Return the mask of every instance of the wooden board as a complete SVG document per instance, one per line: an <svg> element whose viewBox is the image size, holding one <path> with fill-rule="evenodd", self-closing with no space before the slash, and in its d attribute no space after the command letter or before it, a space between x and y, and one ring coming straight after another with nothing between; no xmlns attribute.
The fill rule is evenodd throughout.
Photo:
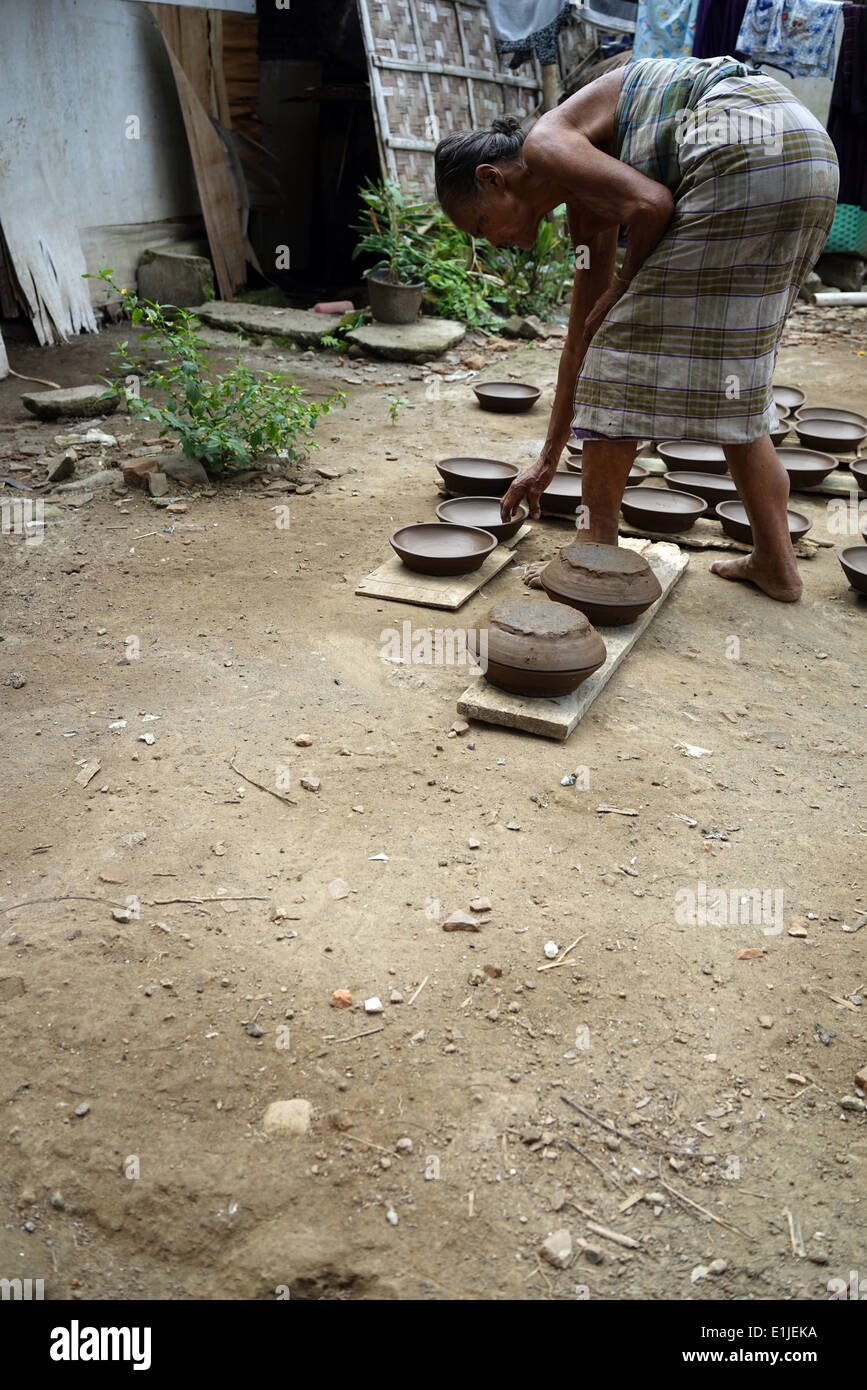
<svg viewBox="0 0 867 1390"><path fill-rule="evenodd" d="M689 530L681 533L653 533L644 528L637 527L621 518L618 527L619 536L664 542L673 542L688 549L703 550L728 550L744 553L752 552L752 545L733 539L725 534L720 523L702 517L697 520ZM813 559L821 544L807 536L796 541L794 547L796 556L800 559Z"/></svg>
<svg viewBox="0 0 867 1390"><path fill-rule="evenodd" d="M360 581L354 592L359 595L455 611L514 559L513 549L533 529L528 523L520 529L512 540L498 546L486 559L479 569L465 575L445 576L426 575L409 570L395 555Z"/></svg>
<svg viewBox="0 0 867 1390"><path fill-rule="evenodd" d="M481 676L464 691L457 704L457 711L462 717L513 728L559 740L568 738L590 706L660 609L688 566L688 557L672 542L656 543L640 540L626 540L625 546L645 555L662 587L662 596L633 623L622 627L602 627L598 630L606 643L607 657L603 666L570 695L552 699L525 699L497 689Z"/></svg>

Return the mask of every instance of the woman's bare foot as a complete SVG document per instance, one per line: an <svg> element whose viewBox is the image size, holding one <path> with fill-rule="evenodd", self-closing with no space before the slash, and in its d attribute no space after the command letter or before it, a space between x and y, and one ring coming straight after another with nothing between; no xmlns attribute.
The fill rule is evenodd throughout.
<svg viewBox="0 0 867 1390"><path fill-rule="evenodd" d="M785 555L776 563L763 562L754 552L741 558L716 562L711 567L712 572L726 579L752 583L773 599L782 602L796 602L801 596L803 586L793 557L790 563Z"/></svg>
<svg viewBox="0 0 867 1390"><path fill-rule="evenodd" d="M538 589L542 589L541 575L548 562L539 561L531 563L525 566L523 578L523 583L530 588Z"/></svg>

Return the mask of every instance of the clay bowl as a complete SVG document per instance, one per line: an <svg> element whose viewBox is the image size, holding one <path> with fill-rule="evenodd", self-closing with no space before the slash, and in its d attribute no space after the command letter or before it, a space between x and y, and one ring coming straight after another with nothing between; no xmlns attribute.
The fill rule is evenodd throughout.
<svg viewBox="0 0 867 1390"><path fill-rule="evenodd" d="M706 502L705 513L710 519L717 520L713 510L717 502L737 499L737 490L733 480L728 474L720 475L712 475L686 471L674 471L664 475L665 483L672 488L701 498Z"/></svg>
<svg viewBox="0 0 867 1390"><path fill-rule="evenodd" d="M553 698L570 693L603 664L606 658L605 643L584 615L569 606L542 598L527 598L499 602L490 611L484 624L468 633L468 645L491 683L515 695ZM484 643L478 640L482 632L486 635Z"/></svg>
<svg viewBox="0 0 867 1390"><path fill-rule="evenodd" d="M862 493L867 494L867 460L856 461L851 464L851 471L855 478L859 489Z"/></svg>
<svg viewBox="0 0 867 1390"><path fill-rule="evenodd" d="M778 411L782 410L787 413L794 411L803 406L807 398L805 392L799 388L773 383L772 388L772 396Z"/></svg>
<svg viewBox="0 0 867 1390"><path fill-rule="evenodd" d="M661 587L646 559L632 550L621 547L588 542L574 541L560 551L541 573L542 586L551 599L578 609L594 624L618 626L630 623L661 596Z"/></svg>
<svg viewBox="0 0 867 1390"><path fill-rule="evenodd" d="M789 416L784 416L778 411L780 422L780 429L770 432L770 438L775 447L781 446L793 428L793 419Z"/></svg>
<svg viewBox="0 0 867 1390"><path fill-rule="evenodd" d="M574 515L581 504L582 476L565 470L558 470L553 476L549 485L542 494L540 500L540 507L543 514L556 515Z"/></svg>
<svg viewBox="0 0 867 1390"><path fill-rule="evenodd" d="M449 491L474 496L503 496L519 471L517 464L491 459L468 457L454 457L441 460L435 465Z"/></svg>
<svg viewBox="0 0 867 1390"><path fill-rule="evenodd" d="M634 464L630 469L627 482L636 483L642 480L648 476L648 470L639 464ZM577 474L581 474L583 470L583 464L580 457L576 459L570 458L566 458L566 467L568 471Z"/></svg>
<svg viewBox="0 0 867 1390"><path fill-rule="evenodd" d="M859 424L867 431L867 416L856 412L834 407L811 406L799 408L795 413L796 418L804 421L816 418L841 420Z"/></svg>
<svg viewBox="0 0 867 1390"><path fill-rule="evenodd" d="M833 453L845 453L856 452L867 436L867 426L860 425L853 421L847 421L826 417L810 417L807 421L795 420L795 427L800 443L806 448Z"/></svg>
<svg viewBox="0 0 867 1390"><path fill-rule="evenodd" d="M584 441L580 439L570 439L565 446L567 453L572 457L580 457L583 453L583 447Z"/></svg>
<svg viewBox="0 0 867 1390"><path fill-rule="evenodd" d="M446 525L439 523L424 523L402 527L390 535L390 543L405 566L421 573L437 575L464 574L479 568L485 559L497 546L497 539L486 530L462 525Z"/></svg>
<svg viewBox="0 0 867 1390"><path fill-rule="evenodd" d="M815 486L822 482L837 466L837 459L832 455L802 448L792 447L785 447L777 450L778 455L788 475L792 488L797 489Z"/></svg>
<svg viewBox="0 0 867 1390"><path fill-rule="evenodd" d="M867 545L847 547L838 551L838 559L851 586L860 594L867 595Z"/></svg>
<svg viewBox="0 0 867 1390"><path fill-rule="evenodd" d="M530 511L524 502L519 505L517 516L507 523L502 522L499 499L482 496L462 496L439 503L435 512L442 522L486 530L500 542L511 539L527 519Z"/></svg>
<svg viewBox="0 0 867 1390"><path fill-rule="evenodd" d="M542 393L540 389L524 383L510 382L484 382L472 387L480 406L484 409L500 413L521 413L529 411L539 399Z"/></svg>
<svg viewBox="0 0 867 1390"><path fill-rule="evenodd" d="M655 532L680 532L690 529L706 509L705 500L699 496L669 489L641 486L626 489L623 496L621 508L624 518L635 526Z"/></svg>
<svg viewBox="0 0 867 1390"><path fill-rule="evenodd" d="M693 471L708 473L726 473L728 467L723 450L720 446L709 442L684 440L660 442L657 447L658 453L669 468L687 468Z"/></svg>
<svg viewBox="0 0 867 1390"><path fill-rule="evenodd" d="M716 513L726 534L734 539L750 544L754 542L745 507L741 501L729 501L717 504ZM804 514L788 509L787 514L789 529L793 542L805 535L812 528L812 522Z"/></svg>

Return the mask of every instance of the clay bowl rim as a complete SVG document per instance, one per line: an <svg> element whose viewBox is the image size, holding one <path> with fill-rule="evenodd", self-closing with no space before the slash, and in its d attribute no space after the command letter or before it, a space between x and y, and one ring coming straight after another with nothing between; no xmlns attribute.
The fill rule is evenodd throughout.
<svg viewBox="0 0 867 1390"><path fill-rule="evenodd" d="M850 439L836 439L831 435L809 428L818 425L850 425L854 426L854 422L838 420L831 417L812 417L805 422L806 428L801 427L800 422L796 421L794 427L799 440L803 446L816 452L826 452L835 446L838 453L856 453L867 437L867 426L859 428L858 436Z"/></svg>
<svg viewBox="0 0 867 1390"><path fill-rule="evenodd" d="M414 558L425 559L426 557L401 546L397 538L405 531L434 528L441 529L447 524L439 522L408 523L398 528L389 535L389 542L396 555L406 567L422 573L441 575L468 573L481 566L484 561L497 547L499 543L497 539L492 533L481 528L449 523L447 529L451 532L463 531L485 536L491 544L466 553L439 557L439 563L436 569L428 570L406 563L405 554L409 554ZM468 563L451 568L454 561L464 561ZM437 564L437 557L430 557L433 563ZM448 567L442 568L443 563Z"/></svg>
<svg viewBox="0 0 867 1390"><path fill-rule="evenodd" d="M660 507L660 515L683 517L685 523L675 528L662 526L655 528L660 531L670 530L673 534L691 529L697 520L705 514L708 506L707 501L696 494L672 488L664 489L656 487L639 486L632 488L626 488L623 494L621 509L626 520L631 520L627 513L627 507L640 513L643 509L640 505L636 508L628 494L639 492L645 495L657 493L666 498L679 497L685 498L698 505L699 510L687 509L683 512L666 511L664 507ZM639 522L631 521L632 525L649 525L649 521L643 520Z"/></svg>
<svg viewBox="0 0 867 1390"><path fill-rule="evenodd" d="M714 460L710 461L692 458L674 456L672 460L675 465L675 471L703 471L712 474L719 474L728 472L728 462L723 454L722 460ZM659 442L656 447L656 451L668 469L669 465L669 456L664 452L674 446L685 447L697 444L703 448L712 448L722 450L721 446L716 444L712 441L686 440L664 440Z"/></svg>
<svg viewBox="0 0 867 1390"><path fill-rule="evenodd" d="M461 494L454 497L445 499L436 506L436 515L442 524L469 526L473 529L480 529L488 531L500 541L511 539L529 518L529 506L524 502L517 503L519 515L506 522L491 523L483 527L473 527L471 523L456 521L442 514L443 509L456 506L459 508L469 502L498 503L499 499L490 495Z"/></svg>
<svg viewBox="0 0 867 1390"><path fill-rule="evenodd" d="M790 404L786 404L782 399L780 403L787 412L792 413L807 403L807 393L800 388L783 383L778 384L772 382L772 396L776 406L778 399L778 392L791 392L800 397L800 400Z"/></svg>
<svg viewBox="0 0 867 1390"><path fill-rule="evenodd" d="M861 545L853 545L844 547L836 552L839 563L852 587L857 593L867 596L867 542ZM851 564L846 557L853 551L861 552L864 562L864 568L860 569ZM861 587L852 582L852 572L860 579Z"/></svg>
<svg viewBox="0 0 867 1390"><path fill-rule="evenodd" d="M745 509L743 502L738 498L731 501L717 504L714 510L727 535L748 544L754 544L751 528L748 520L743 522L738 518L730 516L728 512L723 510L734 505ZM794 515L807 524L805 528L793 530L789 525L790 535L793 541L803 538L812 528L813 524L807 515L792 508L787 508L787 518ZM747 536L735 534L736 530L743 532L749 532Z"/></svg>
<svg viewBox="0 0 867 1390"><path fill-rule="evenodd" d="M808 420L816 418L838 420L844 422L861 424L867 430L867 416L855 411L850 411L841 407L802 406L796 409L793 413L794 420L804 419ZM802 413L806 410L807 414Z"/></svg>
<svg viewBox="0 0 867 1390"><path fill-rule="evenodd" d="M839 466L837 458L827 452L793 446L777 446L777 453L791 483L799 483L803 487L816 487ZM802 475L811 472L818 474L813 482L805 482ZM823 459L825 463L818 463L816 459Z"/></svg>
<svg viewBox="0 0 867 1390"><path fill-rule="evenodd" d="M529 411L542 396L543 389L524 382L486 381L473 384L472 389L481 408L498 413L520 413ZM490 388L507 387L514 392L518 388L522 388L524 394L497 395L496 390L492 392Z"/></svg>
<svg viewBox="0 0 867 1390"><path fill-rule="evenodd" d="M501 489L486 495L493 496L503 496L520 471L520 466L510 461L472 456L451 456L437 461L434 465L440 477L445 484L460 495L485 495L477 492L464 494L459 484L464 482L477 488L481 483ZM486 479L477 475L461 474L459 470L449 469L447 465L462 463L494 464L509 470L505 475L493 476ZM451 479L446 473L452 473Z"/></svg>
<svg viewBox="0 0 867 1390"><path fill-rule="evenodd" d="M739 496L735 483L730 474L704 474L696 470L672 470L662 475L666 485L676 491L681 491L701 498L701 493L696 490L700 487L706 487L710 492L722 486L724 495L717 499L707 498L706 515L712 515L716 500L738 500ZM673 485L670 479L678 479L685 476L690 476L699 480L688 485L676 481Z"/></svg>
<svg viewBox="0 0 867 1390"><path fill-rule="evenodd" d="M573 470L558 468L552 476L551 482L539 497L541 515L572 517L577 513L578 509L583 503L583 479L581 473L577 473ZM577 495L570 495L568 492L555 497L555 505L551 505L551 499L549 495L551 484L557 477L577 480L580 484Z"/></svg>

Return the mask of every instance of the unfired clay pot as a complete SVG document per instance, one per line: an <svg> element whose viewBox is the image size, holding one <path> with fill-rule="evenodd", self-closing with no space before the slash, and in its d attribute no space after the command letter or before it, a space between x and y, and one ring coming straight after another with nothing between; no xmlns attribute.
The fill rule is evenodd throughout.
<svg viewBox="0 0 867 1390"><path fill-rule="evenodd" d="M578 609L594 623L612 626L629 624L662 595L661 586L646 559L634 551L622 547L588 542L575 541L563 548L541 573L541 583L551 599Z"/></svg>
<svg viewBox="0 0 867 1390"><path fill-rule="evenodd" d="M488 682L517 695L551 698L570 693L603 664L607 655L604 642L585 616L571 607L537 598L524 597L497 603L490 611L485 622L470 635L470 644L477 659L481 659ZM486 645L479 640L482 632L486 633Z"/></svg>

